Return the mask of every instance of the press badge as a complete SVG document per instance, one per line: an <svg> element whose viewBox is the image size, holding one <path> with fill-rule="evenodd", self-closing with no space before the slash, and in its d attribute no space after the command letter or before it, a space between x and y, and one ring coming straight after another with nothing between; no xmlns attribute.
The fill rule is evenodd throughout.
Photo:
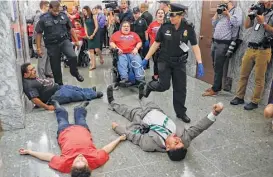
<svg viewBox="0 0 273 177"><path fill-rule="evenodd" d="M183 44L181 41L179 46L183 51L184 52L188 52L190 48L183 42Z"/></svg>
<svg viewBox="0 0 273 177"><path fill-rule="evenodd" d="M255 28L253 29L256 31L258 31L261 25L262 24L256 24Z"/></svg>

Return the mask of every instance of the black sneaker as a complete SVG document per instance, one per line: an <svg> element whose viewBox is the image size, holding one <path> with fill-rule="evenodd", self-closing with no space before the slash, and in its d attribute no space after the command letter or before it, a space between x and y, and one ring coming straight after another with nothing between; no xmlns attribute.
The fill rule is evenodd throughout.
<svg viewBox="0 0 273 177"><path fill-rule="evenodd" d="M179 115L177 115L177 118L182 120L182 121L186 123L190 123L191 119L185 114L181 116Z"/></svg>
<svg viewBox="0 0 273 177"><path fill-rule="evenodd" d="M235 97L230 103L231 105L235 105L244 104L244 99L241 99L237 97Z"/></svg>
<svg viewBox="0 0 273 177"><path fill-rule="evenodd" d="M99 98L103 97L103 93L101 92L96 92L97 94L97 98Z"/></svg>
<svg viewBox="0 0 273 177"><path fill-rule="evenodd" d="M113 93L113 89L112 85L109 85L107 88L107 95L108 103L111 104L114 100Z"/></svg>
<svg viewBox="0 0 273 177"><path fill-rule="evenodd" d="M79 82L83 82L84 80L83 76L79 74L78 74L75 76L76 78Z"/></svg>
<svg viewBox="0 0 273 177"><path fill-rule="evenodd" d="M251 102L247 104L244 106L245 111L246 110L252 110L258 108L258 104Z"/></svg>

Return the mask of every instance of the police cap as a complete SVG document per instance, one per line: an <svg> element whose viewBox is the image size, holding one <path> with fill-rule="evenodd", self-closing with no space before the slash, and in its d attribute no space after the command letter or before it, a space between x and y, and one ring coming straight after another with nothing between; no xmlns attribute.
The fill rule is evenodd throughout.
<svg viewBox="0 0 273 177"><path fill-rule="evenodd" d="M188 11L188 7L181 4L175 3L171 3L170 6L170 10L171 14L172 12L176 13L181 12L182 13L186 11L187 9Z"/></svg>
<svg viewBox="0 0 273 177"><path fill-rule="evenodd" d="M135 14L140 13L140 11L139 7L134 7L133 10L134 15Z"/></svg>
<svg viewBox="0 0 273 177"><path fill-rule="evenodd" d="M170 1L168 0L166 1L158 1L158 3L161 3L170 4Z"/></svg>

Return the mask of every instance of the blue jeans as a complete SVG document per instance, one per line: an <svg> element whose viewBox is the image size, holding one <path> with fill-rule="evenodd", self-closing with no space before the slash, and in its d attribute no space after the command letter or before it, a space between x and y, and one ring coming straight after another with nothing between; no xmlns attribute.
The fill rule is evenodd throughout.
<svg viewBox="0 0 273 177"><path fill-rule="evenodd" d="M121 54L123 55L119 55L118 66L118 71L120 75L121 79L128 79L129 69L129 68L133 68L132 69L135 75L136 80L140 81L143 80L144 80L144 71L141 65L142 61L142 60L139 54L135 55L131 54ZM135 67L130 66L131 63Z"/></svg>
<svg viewBox="0 0 273 177"><path fill-rule="evenodd" d="M66 104L66 103L82 101L88 100L88 101L93 99L97 97L97 94L93 89L89 88L80 88L75 86L67 85L63 85L51 98L51 100L55 100L57 101L61 104Z"/></svg>
<svg viewBox="0 0 273 177"><path fill-rule="evenodd" d="M63 106L59 108L58 107L55 111L58 124L58 127L57 136L65 129L71 126L73 126L73 124L70 124L68 120L68 113ZM86 118L87 112L85 108L81 107L77 107L75 108L74 109L74 115L75 125L79 125L84 127L90 131L88 125L86 123Z"/></svg>

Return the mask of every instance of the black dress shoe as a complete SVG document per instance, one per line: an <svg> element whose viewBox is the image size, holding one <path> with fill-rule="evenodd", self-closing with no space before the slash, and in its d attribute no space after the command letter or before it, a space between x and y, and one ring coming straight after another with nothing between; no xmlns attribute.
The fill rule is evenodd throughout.
<svg viewBox="0 0 273 177"><path fill-rule="evenodd" d="M258 108L258 104L251 102L247 104L244 106L245 111L246 110L252 110Z"/></svg>
<svg viewBox="0 0 273 177"><path fill-rule="evenodd" d="M235 97L230 103L231 105L235 105L244 104L244 99L241 99L237 97Z"/></svg>
<svg viewBox="0 0 273 177"><path fill-rule="evenodd" d="M103 97L103 93L101 92L96 92L97 94L97 98L99 98Z"/></svg>
<svg viewBox="0 0 273 177"><path fill-rule="evenodd" d="M89 105L89 101L85 101L83 102L79 105L73 108L75 109L80 108L84 108L88 106Z"/></svg>
<svg viewBox="0 0 273 177"><path fill-rule="evenodd" d="M108 103L111 104L111 102L115 101L114 100L113 93L113 89L112 85L109 85L107 88L107 95Z"/></svg>
<svg viewBox="0 0 273 177"><path fill-rule="evenodd" d="M51 100L50 103L56 108L54 109L58 109L62 107L61 106L58 101L54 100Z"/></svg>
<svg viewBox="0 0 273 177"><path fill-rule="evenodd" d="M181 119L182 121L186 123L190 123L191 119L185 114L181 116L179 115L177 115L177 118Z"/></svg>
<svg viewBox="0 0 273 177"><path fill-rule="evenodd" d="M78 74L75 76L76 78L79 82L83 82L84 80L83 76L79 74Z"/></svg>

